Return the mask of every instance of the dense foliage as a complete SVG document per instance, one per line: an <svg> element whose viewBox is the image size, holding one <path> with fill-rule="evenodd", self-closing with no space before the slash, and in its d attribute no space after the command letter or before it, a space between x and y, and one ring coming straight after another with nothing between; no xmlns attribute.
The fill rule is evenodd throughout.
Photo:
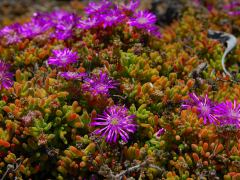
<svg viewBox="0 0 240 180"><path fill-rule="evenodd" d="M240 88L239 78L240 50L239 42L231 54L227 56L226 66L234 77L230 77L224 73L221 63L224 47L219 41L208 38L207 31L213 29L233 33L236 37L240 37L239 3L235 2L220 5L210 1L195 1L184 8L180 18L170 25L161 28L155 25L157 18L152 12L137 9L141 1L131 1L127 4L116 4L106 0L97 3L92 2L86 7L84 16L63 10L57 10L50 12L37 12L26 22L16 22L0 29L0 86L1 90L0 111L0 173L2 178L11 179L105 179L124 179L128 178L143 179L239 179L240 175L240 106L239 102Z"/></svg>

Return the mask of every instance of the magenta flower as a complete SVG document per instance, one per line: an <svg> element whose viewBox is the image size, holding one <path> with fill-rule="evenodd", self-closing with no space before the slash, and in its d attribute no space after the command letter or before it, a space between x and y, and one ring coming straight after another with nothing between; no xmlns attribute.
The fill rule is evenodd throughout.
<svg viewBox="0 0 240 180"><path fill-rule="evenodd" d="M54 33L52 33L51 37L54 38L61 40L65 40L71 38L73 34L72 30L67 30L63 31L63 30L56 29Z"/></svg>
<svg viewBox="0 0 240 180"><path fill-rule="evenodd" d="M182 104L181 108L186 109L190 107L196 107L199 114L199 118L201 118L202 117L204 121L204 124L207 124L209 122L211 124L217 124L218 121L213 111L214 105L214 103L209 99L207 95L204 97L199 97L194 93L190 93L189 96L192 99L185 101L185 104Z"/></svg>
<svg viewBox="0 0 240 180"><path fill-rule="evenodd" d="M224 5L224 9L226 9L227 10L229 15L234 16L239 16L240 14L240 2L235 1L231 3L225 6Z"/></svg>
<svg viewBox="0 0 240 180"><path fill-rule="evenodd" d="M150 26L155 24L157 20L156 16L153 14L149 12L145 11L140 11L136 13L135 13L133 18L130 18L129 22L127 23L131 26L136 27L142 29L148 29Z"/></svg>
<svg viewBox="0 0 240 180"><path fill-rule="evenodd" d="M36 22L36 25L40 25L44 28L45 27L49 29L50 28L55 28L54 32L51 35L51 37L56 38L61 40L65 40L73 36L73 29L76 24L77 18L78 17L74 14L63 10L57 10L50 13L34 13L34 16L32 20L34 22Z"/></svg>
<svg viewBox="0 0 240 180"><path fill-rule="evenodd" d="M21 41L21 38L18 32L20 25L18 24L12 24L14 25L6 26L0 30L0 37L1 37L5 40L7 45L17 43Z"/></svg>
<svg viewBox="0 0 240 180"><path fill-rule="evenodd" d="M63 21L65 21L67 18L69 21L69 17L74 16L75 16L74 14L64 10L60 9L59 10L55 10L49 13L43 12L37 12L33 14L33 16L32 20L35 21L39 22L41 24L47 24L52 27L56 26L57 25Z"/></svg>
<svg viewBox="0 0 240 180"><path fill-rule="evenodd" d="M86 8L85 9L86 14L90 15L94 15L106 12L110 7L111 5L112 7L112 3L106 0L104 0L100 2L90 2Z"/></svg>
<svg viewBox="0 0 240 180"><path fill-rule="evenodd" d="M132 12L133 12L138 8L140 4L140 0L132 0L127 4L121 3L120 6L121 9L125 11Z"/></svg>
<svg viewBox="0 0 240 180"><path fill-rule="evenodd" d="M0 87L0 89L4 89L2 88L8 89L13 86L14 82L13 83L13 78L14 74L9 72L10 65L5 63L6 62L0 61L0 84L1 82Z"/></svg>
<svg viewBox="0 0 240 180"><path fill-rule="evenodd" d="M60 9L61 10L56 10L50 13L49 16L50 19L53 24L57 24L61 21L64 20L65 17L68 17L73 15L73 14L67 11Z"/></svg>
<svg viewBox="0 0 240 180"><path fill-rule="evenodd" d="M3 27L0 31L0 37L2 37L9 34L13 33L16 31L10 26L7 26Z"/></svg>
<svg viewBox="0 0 240 180"><path fill-rule="evenodd" d="M94 17L93 18L89 18L85 20L79 20L77 25L77 29L78 28L86 30L93 28L99 27L97 26L100 24L98 19Z"/></svg>
<svg viewBox="0 0 240 180"><path fill-rule="evenodd" d="M61 67L65 67L70 64L72 63L76 63L78 58L79 58L77 54L77 52L71 52L73 51L67 48L62 49L64 50L53 50L53 56L52 56L48 59L48 63L49 65L53 65Z"/></svg>
<svg viewBox="0 0 240 180"><path fill-rule="evenodd" d="M164 128L160 128L155 134L156 139L157 138L160 138L166 131Z"/></svg>
<svg viewBox="0 0 240 180"><path fill-rule="evenodd" d="M156 16L153 14L149 12L145 11L140 11L136 13L135 13L134 17L129 19L128 23L129 25L137 28L142 29L149 33L149 34L160 38L161 36L161 32L160 34L159 29L155 24L157 20Z"/></svg>
<svg viewBox="0 0 240 180"><path fill-rule="evenodd" d="M150 26L148 30L146 31L153 36L158 37L156 38L161 38L162 36L159 30L159 27L154 25Z"/></svg>
<svg viewBox="0 0 240 180"><path fill-rule="evenodd" d="M35 12L33 15L32 20L33 22L37 22L39 24L45 26L49 28L53 27L53 23L49 20L51 20L50 15L49 13L45 12Z"/></svg>
<svg viewBox="0 0 240 180"><path fill-rule="evenodd" d="M100 95L104 95L108 96L109 94L109 90L111 89L115 89L118 84L115 81L108 77L107 73L104 73L100 72L99 76L95 75L92 75L92 77L84 79L84 83L82 84L82 88L83 92L89 92L94 96Z"/></svg>
<svg viewBox="0 0 240 180"><path fill-rule="evenodd" d="M125 16L118 10L110 10L109 12L105 14L101 14L99 20L100 18L104 28L113 26L118 24L122 22Z"/></svg>
<svg viewBox="0 0 240 180"><path fill-rule="evenodd" d="M233 103L230 101L223 102L215 106L214 109L215 116L217 117L220 122L221 125L234 125L239 128L240 126L240 103L239 105L235 99Z"/></svg>
<svg viewBox="0 0 240 180"><path fill-rule="evenodd" d="M71 72L60 72L59 75L64 78L68 80L82 80L82 78L86 76L86 73Z"/></svg>
<svg viewBox="0 0 240 180"><path fill-rule="evenodd" d="M55 26L55 31L52 35L52 37L62 40L65 40L71 37L72 37L73 33L73 29L76 24L77 19L75 15L73 14L69 14L71 15L64 16L64 18L58 22Z"/></svg>
<svg viewBox="0 0 240 180"><path fill-rule="evenodd" d="M15 31L15 33L5 35L4 38L6 40L6 44L8 45L16 43L19 43L21 41L21 37L19 35L19 33L18 35Z"/></svg>
<svg viewBox="0 0 240 180"><path fill-rule="evenodd" d="M56 24L56 29L62 30L63 31L67 31L72 29L76 23L77 19L77 17L73 14L69 14L71 15L65 16L64 17L61 21Z"/></svg>
<svg viewBox="0 0 240 180"><path fill-rule="evenodd" d="M133 133L136 131L137 127L134 121L135 115L130 115L128 114L128 110L126 107L122 106L113 105L105 109L102 115L98 115L98 117L93 119L97 121L91 123L92 126L104 126L100 129L98 129L93 132L93 134L100 135L103 137L106 137L106 142L112 143L116 143L120 135L120 137L124 142L128 142L129 138L129 133Z"/></svg>
<svg viewBox="0 0 240 180"><path fill-rule="evenodd" d="M25 38L32 38L45 32L50 28L48 24L44 24L38 21L32 20L34 21L31 21L22 25L21 27L20 25L19 31L20 35L24 37Z"/></svg>
<svg viewBox="0 0 240 180"><path fill-rule="evenodd" d="M20 25L16 23L17 24L15 24L8 26L3 27L0 31L0 37L1 37L12 34L17 33L20 26Z"/></svg>

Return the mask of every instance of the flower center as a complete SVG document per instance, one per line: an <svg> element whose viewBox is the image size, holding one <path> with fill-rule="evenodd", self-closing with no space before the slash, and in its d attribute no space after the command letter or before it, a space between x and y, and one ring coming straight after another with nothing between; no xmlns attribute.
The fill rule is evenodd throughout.
<svg viewBox="0 0 240 180"><path fill-rule="evenodd" d="M98 90L102 91L106 89L106 85L102 84L98 84L97 87Z"/></svg>
<svg viewBox="0 0 240 180"><path fill-rule="evenodd" d="M92 8L96 10L100 10L102 6L103 5L97 4L95 4Z"/></svg>
<svg viewBox="0 0 240 180"><path fill-rule="evenodd" d="M32 33L37 33L41 32L41 27L36 25L37 26L34 26L32 30L34 32Z"/></svg>
<svg viewBox="0 0 240 180"><path fill-rule="evenodd" d="M107 21L112 21L113 19L113 17L108 16L104 19Z"/></svg>
<svg viewBox="0 0 240 180"><path fill-rule="evenodd" d="M76 73L72 72L70 72L69 71L68 76L73 77L75 77Z"/></svg>
<svg viewBox="0 0 240 180"><path fill-rule="evenodd" d="M95 21L89 21L85 24L91 26L95 25Z"/></svg>
<svg viewBox="0 0 240 180"><path fill-rule="evenodd" d="M118 125L119 123L117 118L113 118L111 121L111 124L114 125Z"/></svg>
<svg viewBox="0 0 240 180"><path fill-rule="evenodd" d="M67 57L62 57L61 61L64 63L68 62L67 61Z"/></svg>
<svg viewBox="0 0 240 180"><path fill-rule="evenodd" d="M148 19L147 21L147 18L143 17L141 17L137 19L137 22L141 24L143 24L147 23Z"/></svg>
<svg viewBox="0 0 240 180"><path fill-rule="evenodd" d="M201 106L201 109L202 113L206 114L209 113L209 107L207 106Z"/></svg>

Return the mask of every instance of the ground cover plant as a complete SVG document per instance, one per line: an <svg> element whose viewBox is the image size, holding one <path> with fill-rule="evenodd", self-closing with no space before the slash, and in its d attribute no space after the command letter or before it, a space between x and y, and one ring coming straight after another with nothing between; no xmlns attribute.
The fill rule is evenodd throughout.
<svg viewBox="0 0 240 180"><path fill-rule="evenodd" d="M0 179L154 179L227 179L240 179L240 80L239 68L240 60L240 47L237 41L240 34L240 3L236 1L182 1L181 12L168 24L164 24L156 13L156 9L151 11L139 8L140 1L136 0L122 2L104 0L97 2L90 1L83 11L77 6L70 11L59 9L48 12L36 12L30 17L12 22L0 28L0 88L1 92L0 109Z"/></svg>

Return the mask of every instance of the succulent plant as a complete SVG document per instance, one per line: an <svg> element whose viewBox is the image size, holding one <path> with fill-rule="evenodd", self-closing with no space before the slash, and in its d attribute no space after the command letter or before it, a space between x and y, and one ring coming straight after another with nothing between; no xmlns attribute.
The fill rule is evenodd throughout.
<svg viewBox="0 0 240 180"><path fill-rule="evenodd" d="M236 8L237 4L229 10L224 5L210 0L196 2L200 8L188 3L182 9L177 20L167 26L161 27L155 25L158 17L147 10L139 9L140 1L134 0L128 2L103 0L99 2L91 2L84 8L84 12L75 7L68 11L62 10L55 10L51 12L37 12L31 17L15 22L0 29L0 137L0 179L150 179L238 179L240 170L240 157L239 102L238 97L240 93L239 68L240 47L238 43L228 56L228 60L225 65L231 71L232 77L226 76L221 64L224 48L220 42L208 37L208 29L214 29L240 36L239 19L232 15Z"/></svg>

